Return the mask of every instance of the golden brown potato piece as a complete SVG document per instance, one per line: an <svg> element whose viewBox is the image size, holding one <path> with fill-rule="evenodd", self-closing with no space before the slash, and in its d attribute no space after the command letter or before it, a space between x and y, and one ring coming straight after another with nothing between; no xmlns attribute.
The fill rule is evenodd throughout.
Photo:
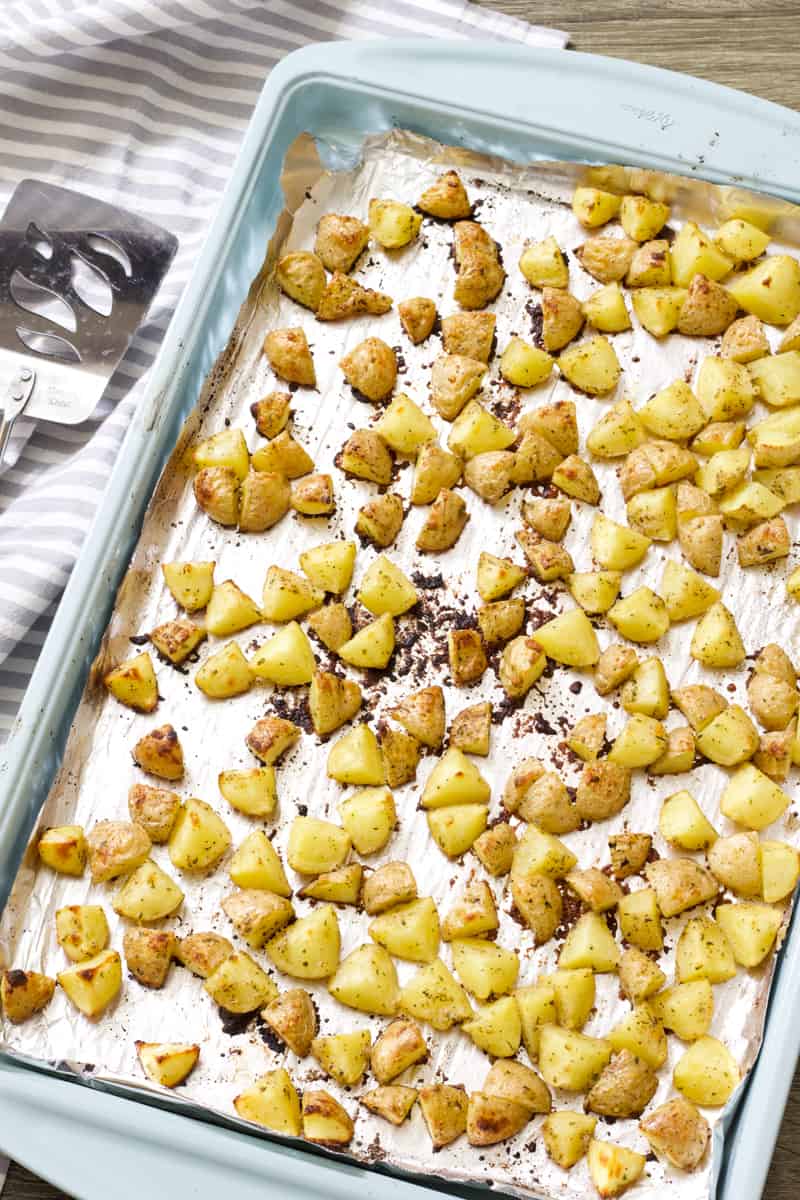
<svg viewBox="0 0 800 1200"><path fill-rule="evenodd" d="M695 274L689 285L687 297L681 309L678 321L678 332L690 336L712 337L722 333L731 325L738 309L738 303L723 286L701 274Z"/></svg>
<svg viewBox="0 0 800 1200"><path fill-rule="evenodd" d="M418 344L426 340L433 328L436 321L437 313L436 306L433 300L425 297L414 297L402 302L398 306L398 312L402 328L413 343Z"/></svg>
<svg viewBox="0 0 800 1200"><path fill-rule="evenodd" d="M389 1083L407 1069L417 1063L426 1061L428 1057L428 1049L423 1035L417 1023L408 1019L399 1019L392 1022L377 1039L372 1047L370 1061L372 1073L381 1085Z"/></svg>
<svg viewBox="0 0 800 1200"><path fill-rule="evenodd" d="M397 537L404 519L403 499L396 493L386 493L370 500L359 510L355 526L355 531L378 546L384 548L390 546Z"/></svg>
<svg viewBox="0 0 800 1200"><path fill-rule="evenodd" d="M627 237L616 237L609 235L599 235L589 239L575 250L576 256L584 269L599 282L606 283L622 281L628 271L638 243Z"/></svg>
<svg viewBox="0 0 800 1200"><path fill-rule="evenodd" d="M444 349L447 354L462 356L488 364L494 342L496 326L496 318L493 313L479 312L463 312L450 315L442 320L442 337Z"/></svg>
<svg viewBox="0 0 800 1200"><path fill-rule="evenodd" d="M52 998L55 987L55 980L39 972L27 972L17 969L4 971L0 980L0 999L3 1013L8 1020L15 1024L22 1023L35 1013L42 1010Z"/></svg>
<svg viewBox="0 0 800 1200"><path fill-rule="evenodd" d="M465 484L486 502L493 505L499 502L508 491L512 484L516 456L511 451L488 451L474 456L465 464L463 475Z"/></svg>
<svg viewBox="0 0 800 1200"><path fill-rule="evenodd" d="M491 704L486 701L464 709L453 718L450 729L450 744L468 753L486 757L489 752L492 713Z"/></svg>
<svg viewBox="0 0 800 1200"><path fill-rule="evenodd" d="M303 1136L309 1141L335 1149L348 1144L352 1140L354 1129L352 1120L340 1103L324 1090L305 1090L302 1099L302 1108Z"/></svg>
<svg viewBox="0 0 800 1200"><path fill-rule="evenodd" d="M179 940L174 951L174 957L194 974L202 978L207 978L233 953L233 947L230 941L221 935L211 932L193 933Z"/></svg>
<svg viewBox="0 0 800 1200"><path fill-rule="evenodd" d="M655 891L660 911L664 917L671 917L714 898L719 890L718 883L712 874L691 859L678 858L658 860L647 864L644 869L644 875Z"/></svg>
<svg viewBox="0 0 800 1200"><path fill-rule="evenodd" d="M638 659L636 653L632 648L612 643L602 653L595 666L595 687L599 695L606 695L626 681L635 670L638 664Z"/></svg>
<svg viewBox="0 0 800 1200"><path fill-rule="evenodd" d="M553 936L561 921L563 906L561 894L555 882L547 876L535 874L525 878L514 875L513 870L510 877L513 902L521 917L532 931L537 945L545 943Z"/></svg>
<svg viewBox="0 0 800 1200"><path fill-rule="evenodd" d="M419 1103L434 1149L439 1149L449 1144L466 1131L468 1104L467 1094L463 1088L442 1084L424 1086L419 1092Z"/></svg>
<svg viewBox="0 0 800 1200"><path fill-rule="evenodd" d="M96 824L87 836L88 859L93 883L104 882L131 872L141 865L149 855L151 844L150 839L142 827L131 822L115 821L101 821Z"/></svg>
<svg viewBox="0 0 800 1200"><path fill-rule="evenodd" d="M386 772L386 784L391 789L414 780L421 751L420 743L416 738L401 730L397 730L385 725L380 731L379 741Z"/></svg>
<svg viewBox="0 0 800 1200"><path fill-rule="evenodd" d="M481 309L499 295L505 280L505 272L499 260L498 248L488 233L475 221L458 221L454 228L454 253L458 271L454 293L455 301L465 309Z"/></svg>
<svg viewBox="0 0 800 1200"><path fill-rule="evenodd" d="M360 1103L377 1115L381 1116L395 1125L401 1125L407 1118L417 1100L417 1089L400 1085L378 1086L360 1097Z"/></svg>
<svg viewBox="0 0 800 1200"><path fill-rule="evenodd" d="M250 471L241 485L240 500L239 529L243 532L263 532L278 522L289 510L292 494L291 487L286 477L281 473L276 472Z"/></svg>
<svg viewBox="0 0 800 1200"><path fill-rule="evenodd" d="M525 620L525 603L520 597L488 603L477 610L479 628L486 644L494 644L512 639L520 630Z"/></svg>
<svg viewBox="0 0 800 1200"><path fill-rule="evenodd" d="M485 869L490 875L497 876L508 874L512 865L514 850L516 846L516 836L513 827L504 821L490 827L473 842L472 850Z"/></svg>
<svg viewBox="0 0 800 1200"><path fill-rule="evenodd" d="M530 1111L516 1101L477 1091L470 1094L469 1099L466 1130L469 1143L473 1146L486 1146L493 1145L515 1135L527 1124L531 1116Z"/></svg>
<svg viewBox="0 0 800 1200"><path fill-rule="evenodd" d="M588 1093L586 1099L587 1109L601 1115L617 1118L627 1118L640 1115L655 1093L658 1085L657 1077L653 1068L628 1050L624 1049L614 1054Z"/></svg>
<svg viewBox="0 0 800 1200"><path fill-rule="evenodd" d="M368 314L373 315L381 315L390 311L394 300L388 295L365 287L344 273L335 272L318 298L317 317L319 321L334 321Z"/></svg>
<svg viewBox="0 0 800 1200"><path fill-rule="evenodd" d="M516 539L521 546L530 565L534 577L542 583L566 578L575 571L574 563L568 551L560 543L550 541L530 529L524 528L516 532Z"/></svg>
<svg viewBox="0 0 800 1200"><path fill-rule="evenodd" d="M362 889L362 904L368 915L377 915L389 909L417 898L417 886L411 867L406 862L390 862L379 868L365 879Z"/></svg>
<svg viewBox="0 0 800 1200"><path fill-rule="evenodd" d="M379 402L391 394L397 378L397 360L394 350L378 337L369 337L357 345L339 362L348 382L354 390L370 401Z"/></svg>
<svg viewBox="0 0 800 1200"><path fill-rule="evenodd" d="M560 350L576 337L585 322L581 303L566 290L546 287L542 291L541 307L542 315L542 336L544 348L549 352Z"/></svg>
<svg viewBox="0 0 800 1200"><path fill-rule="evenodd" d="M639 873L646 862L650 853L652 840L650 835L639 833L623 833L610 836L608 840L612 872L617 879L623 879Z"/></svg>
<svg viewBox="0 0 800 1200"><path fill-rule="evenodd" d="M123 950L128 970L143 986L155 989L161 988L165 983L171 962L177 948L177 940L172 932L137 927L126 929L123 940Z"/></svg>
<svg viewBox="0 0 800 1200"><path fill-rule="evenodd" d="M783 516L778 516L760 523L737 539L737 552L740 566L745 567L765 564L788 556L791 548L791 537Z"/></svg>
<svg viewBox="0 0 800 1200"><path fill-rule="evenodd" d="M710 1125L691 1101L682 1096L677 1096L654 1109L643 1118L638 1127L647 1139L653 1151L671 1165L683 1171L691 1171L697 1168L704 1158L710 1139Z"/></svg>
<svg viewBox="0 0 800 1200"><path fill-rule="evenodd" d="M426 505L434 501L442 489L452 488L461 480L463 464L460 458L432 442L423 445L418 454L414 469L413 483L410 498L412 505Z"/></svg>
<svg viewBox="0 0 800 1200"><path fill-rule="evenodd" d="M465 502L460 495L448 489L442 489L433 503L416 539L417 549L423 552L442 552L454 546L469 518Z"/></svg>
<svg viewBox="0 0 800 1200"><path fill-rule="evenodd" d="M310 1052L312 1042L317 1032L317 1022L316 1011L311 996L303 988L294 988L283 993L264 1008L261 1013L262 1018L297 1056L301 1058L307 1056Z"/></svg>
<svg viewBox="0 0 800 1200"><path fill-rule="evenodd" d="M325 474L317 473L307 475L291 484L291 507L300 514L306 516L320 516L332 513L335 508L335 501L332 476Z"/></svg>
<svg viewBox="0 0 800 1200"><path fill-rule="evenodd" d="M385 486L390 482L393 468L393 456L388 446L379 433L371 429L355 429L343 446L338 460L341 468L346 474Z"/></svg>
<svg viewBox="0 0 800 1200"><path fill-rule="evenodd" d="M306 251L294 251L282 256L277 263L276 272L278 284L283 292L298 303L314 312L318 309L320 300L326 285L326 276L322 262L316 254Z"/></svg>
<svg viewBox="0 0 800 1200"><path fill-rule="evenodd" d="M155 627L150 634L151 643L162 656L175 664L182 663L206 636L205 629L186 618L181 617Z"/></svg>
<svg viewBox="0 0 800 1200"><path fill-rule="evenodd" d="M579 816L583 819L594 821L605 820L621 811L630 798L630 769L606 759L599 759L584 766L577 788L575 804Z"/></svg>
<svg viewBox="0 0 800 1200"><path fill-rule="evenodd" d="M163 843L167 841L181 803L180 798L174 791L137 783L130 788L128 796L128 807L131 820L143 828L152 843Z"/></svg>
<svg viewBox="0 0 800 1200"><path fill-rule="evenodd" d="M316 376L311 353L304 330L300 327L291 327L272 331L265 337L264 350L275 374L288 382L309 387L316 387Z"/></svg>
<svg viewBox="0 0 800 1200"><path fill-rule="evenodd" d="M194 495L198 505L211 519L224 526L237 525L239 513L239 480L233 468L223 466L203 467L196 474L193 485Z"/></svg>
<svg viewBox="0 0 800 1200"><path fill-rule="evenodd" d="M248 748L266 765L272 765L297 741L301 733L300 727L280 717L266 717L258 720L245 738Z"/></svg>
<svg viewBox="0 0 800 1200"><path fill-rule="evenodd" d="M569 498L563 495L554 497L532 497L523 500L522 512L523 520L543 537L552 542L560 541L568 529L571 519L571 507Z"/></svg>
<svg viewBox="0 0 800 1200"><path fill-rule="evenodd" d="M485 362L464 355L446 354L440 356L434 363L431 373L430 386L430 401L434 408L443 419L451 421L456 418L468 402L478 391L486 371Z"/></svg>
<svg viewBox="0 0 800 1200"><path fill-rule="evenodd" d="M322 215L318 225L315 246L315 252L327 270L334 272L349 272L368 242L369 236L368 226L356 218L332 213Z"/></svg>
<svg viewBox="0 0 800 1200"><path fill-rule="evenodd" d="M741 363L751 362L770 354L770 347L761 321L755 315L748 315L733 321L726 330L721 343L720 356Z"/></svg>
<svg viewBox="0 0 800 1200"><path fill-rule="evenodd" d="M157 728L144 736L135 744L132 754L135 763L148 773L170 781L176 781L183 777L184 769L184 761L182 748L177 733L171 725L168 724Z"/></svg>
<svg viewBox="0 0 800 1200"><path fill-rule="evenodd" d="M286 426L291 412L291 396L290 392L273 391L251 405L250 411L255 421L258 433L265 438L272 438L278 435Z"/></svg>
<svg viewBox="0 0 800 1200"><path fill-rule="evenodd" d="M481 636L477 630L468 628L452 630L448 633L448 650L451 673L455 684L461 686L477 682L482 676L488 665Z"/></svg>
<svg viewBox="0 0 800 1200"><path fill-rule="evenodd" d="M391 710L391 715L413 736L426 745L438 750L443 740L445 729L445 713L444 696L440 686L434 685L410 694Z"/></svg>
<svg viewBox="0 0 800 1200"><path fill-rule="evenodd" d="M471 213L472 207L463 183L455 170L449 170L441 175L420 197L416 206L425 213L442 220L456 220L468 217Z"/></svg>

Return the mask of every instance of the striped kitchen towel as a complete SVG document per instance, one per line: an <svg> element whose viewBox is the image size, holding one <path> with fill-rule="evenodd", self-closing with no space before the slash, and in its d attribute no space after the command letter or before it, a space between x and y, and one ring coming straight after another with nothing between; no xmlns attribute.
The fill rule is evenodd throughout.
<svg viewBox="0 0 800 1200"><path fill-rule="evenodd" d="M82 425L67 427L18 420L6 468L0 470L0 742L7 736L57 603L98 504L144 380L204 238L262 84L273 65L288 52L314 41L418 35L514 40L533 45L564 46L566 34L532 26L501 13L448 0L3 0L0 12L0 207L5 205L18 181L30 176L87 192L150 218L178 235L179 251L148 318L113 377L95 414Z"/></svg>

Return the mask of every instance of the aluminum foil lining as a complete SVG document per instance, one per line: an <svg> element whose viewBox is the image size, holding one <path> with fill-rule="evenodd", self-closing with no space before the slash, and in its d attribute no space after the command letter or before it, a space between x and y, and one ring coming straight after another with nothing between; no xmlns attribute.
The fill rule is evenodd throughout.
<svg viewBox="0 0 800 1200"><path fill-rule="evenodd" d="M426 219L418 241L398 253L369 248L355 270L356 279L395 298L391 314L324 325L279 292L273 276L278 251L312 247L318 217L329 211L365 216L371 196L414 201L448 163L460 169L480 220L500 245L509 278L495 305L499 349L514 335L531 338L537 298L516 267L524 242L552 234L569 255L571 290L582 299L596 287L571 253L585 238L568 205L576 181L589 178L663 194L674 206L673 226L690 216L710 225L746 206L767 210L785 248L800 247L798 211L787 204L696 181L624 169L541 163L523 167L441 146L407 132L368 139L354 170L326 172L309 137L299 138L287 156L284 184L287 206L227 348L210 378L155 491L98 660L99 669L137 652L132 640L178 614L159 570L163 560L215 559L217 580L231 579L258 600L269 564L297 569L301 550L352 532L357 510L377 488L335 472L338 510L330 520L288 517L264 535L237 535L211 522L194 504L188 451L191 443L231 424L244 427L251 450L260 443L248 410L252 402L279 386L262 352L263 336L273 328L302 324L313 349L319 389L294 391L294 434L325 471L353 428L371 424L378 413L353 395L337 363L346 351L373 333L397 348L401 366L398 386L426 408L446 443L448 428L427 404L429 369L442 348L438 333L414 347L400 329L396 302L419 294L435 299L441 317L455 311L451 226ZM486 1149L471 1148L464 1137L434 1155L419 1109L398 1129L358 1106L358 1095L375 1081L347 1090L325 1078L312 1057L299 1061L263 1039L257 1021L226 1023L197 978L175 964L162 991L148 991L128 976L117 1002L96 1024L80 1016L59 989L46 1011L20 1026L4 1025L2 1046L9 1055L69 1067L86 1080L124 1085L190 1112L221 1114L252 1134L267 1136L235 1117L232 1099L263 1072L284 1063L300 1089L315 1082L338 1096L357 1122L349 1158L457 1181L484 1182L510 1194L576 1200L593 1193L585 1160L566 1173L547 1158L537 1117L514 1139ZM515 539L522 492L492 508L465 490L471 520L453 551L427 558L413 547L425 510L411 508L390 556L419 582L419 613L398 620L398 647L390 673L362 678L365 719L377 723L401 694L434 681L445 688L448 721L466 705L489 699L496 709L490 757L478 763L494 789L490 819L499 815L501 789L514 762L535 755L574 786L581 766L565 747L564 736L579 716L606 708L612 738L627 718L612 697L598 698L589 674L558 668L538 683L519 710L507 705L492 668L474 688L453 688L446 663L446 632L478 608L474 569L481 549L523 560ZM41 814L40 826L127 818L127 789L143 777L131 761L131 747L144 732L169 720L180 734L188 768L178 791L210 801L229 824L236 847L255 824L229 808L217 790L218 771L254 764L243 739L256 719L275 710L304 719L304 689L275 696L265 684L238 698L212 703L194 686L194 666L179 670L157 663L161 702L152 717L132 713L90 682L78 709L61 769ZM558 397L576 400L582 440L613 400L624 394L638 404L678 377L691 381L714 343L672 335L660 343L637 327L612 339L624 370L617 395L597 400L576 393L558 377L527 393L502 382L495 357L480 399L511 424L520 413ZM0 926L0 945L6 964L55 974L67 964L55 937L54 912L64 904L100 903L109 917L113 945L121 950L123 923L110 906L117 885L96 885L38 869L32 849L21 866ZM721 834L734 831L717 807L727 772L709 763L684 776L634 777L632 800L618 817L564 837L583 866L608 863L607 836L622 830L653 832L659 855L672 853L655 831L662 798L688 786ZM443 916L462 886L483 870L471 853L452 863L435 847L416 803L435 759L422 759L416 783L396 789L399 828L384 851L367 864L406 859ZM790 650L797 644L800 616L785 605L784 567L740 570L730 534L719 583L752 655L775 637ZM325 776L328 747L309 731L278 767L279 812L267 828L281 852L298 811L335 820L344 789ZM772 963L715 987L713 1034L724 1040L746 1073L757 1054L772 973ZM445 1081L479 1089L490 1062L459 1030L440 1035L426 1028L431 1059L399 1082ZM631 1195L699 1200L711 1194L722 1144L721 1110L706 1112L715 1129L714 1154L692 1175L674 1170L651 1157ZM236 939L219 903L232 886L224 862L209 878L180 877L186 896L181 913L169 922L179 934L212 929ZM177 1097L143 1080L134 1047L135 1040L200 1042L200 1062ZM558 940L538 948L511 915L504 880L490 880L502 918L497 942L520 952L520 985L556 967ZM692 623L675 625L657 646L672 686L712 678L688 654ZM367 1027L376 1035L388 1022L342 1008L319 983L310 985L324 1034ZM601 976L586 1033L600 1036L628 1011L615 976ZM528 580L523 589L530 629L573 603L565 590ZM595 510L576 502L565 542L579 571L591 568L589 533ZM664 564L677 547L654 544L641 567L625 575L623 592L658 584ZM613 466L596 462L604 512L624 522L625 510ZM366 914L341 907L342 957L368 938ZM598 1125L599 1134L646 1153L648 1148L633 1119ZM713 684L733 700L746 703L746 671L714 673ZM654 1105L671 1095L671 1072L684 1046L673 1036ZM800 843L795 802L766 834ZM236 636L248 654L274 631L259 624ZM670 978L680 918L668 924L662 966ZM360 548L349 602L377 550ZM393 489L408 497L412 468L400 460ZM155 846L152 857L174 876L165 846ZM557 1092L554 1105L574 1108L581 1098ZM417 968L397 962L401 984ZM613 635L601 620L598 635L604 647ZM313 903L294 897L298 916Z"/></svg>

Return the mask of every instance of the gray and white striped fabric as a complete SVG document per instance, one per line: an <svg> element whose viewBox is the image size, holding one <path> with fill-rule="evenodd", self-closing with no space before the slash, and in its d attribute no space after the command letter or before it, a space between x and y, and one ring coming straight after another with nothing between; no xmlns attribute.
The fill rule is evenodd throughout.
<svg viewBox="0 0 800 1200"><path fill-rule="evenodd" d="M31 176L84 191L155 220L179 236L179 253L149 315L91 419L75 428L18 421L7 466L0 471L0 743L7 736L58 600L98 505L121 440L162 337L207 230L259 91L272 66L289 51L314 41L417 35L514 40L537 45L564 46L567 36L465 3L448 0L2 0L0 7L0 205L4 206L19 180Z"/></svg>

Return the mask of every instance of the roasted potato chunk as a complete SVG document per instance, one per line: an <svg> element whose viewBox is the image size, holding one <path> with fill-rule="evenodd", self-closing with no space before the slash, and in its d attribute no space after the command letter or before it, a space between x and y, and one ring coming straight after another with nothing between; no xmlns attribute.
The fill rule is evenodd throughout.
<svg viewBox="0 0 800 1200"><path fill-rule="evenodd" d="M424 297L414 297L398 304L398 312L403 330L414 344L423 343L432 331L437 318L437 311L434 301Z"/></svg>
<svg viewBox="0 0 800 1200"><path fill-rule="evenodd" d="M439 1149L451 1143L466 1131L469 1102L467 1095L463 1088L442 1084L424 1086L419 1092L419 1103L434 1149Z"/></svg>
<svg viewBox="0 0 800 1200"><path fill-rule="evenodd" d="M366 399L374 403L378 402L388 397L394 388L397 376L397 359L394 350L378 337L369 337L356 346L341 360L340 365L348 382L354 390Z"/></svg>
<svg viewBox="0 0 800 1200"><path fill-rule="evenodd" d="M173 932L138 927L126 930L123 939L123 950L128 970L143 986L155 989L163 988L178 943Z"/></svg>
<svg viewBox="0 0 800 1200"><path fill-rule="evenodd" d="M642 1119L639 1126L654 1152L673 1166L685 1171L691 1171L697 1168L704 1158L711 1134L710 1126L707 1121L692 1103L683 1096L678 1096L655 1108Z"/></svg>
<svg viewBox="0 0 800 1200"><path fill-rule="evenodd" d="M318 224L315 245L315 252L327 270L334 272L349 272L368 242L369 236L369 227L354 217L330 213L322 216Z"/></svg>
<svg viewBox="0 0 800 1200"><path fill-rule="evenodd" d="M14 969L4 971L0 980L0 999L4 1016L14 1024L20 1024L39 1011L45 1008L52 998L56 986L55 980L41 973Z"/></svg>
<svg viewBox="0 0 800 1200"><path fill-rule="evenodd" d="M300 326L273 331L267 334L264 345L265 352L273 370L278 377L292 383L308 387L316 387L316 377L313 360L304 330ZM197 496L197 485L194 492Z"/></svg>

